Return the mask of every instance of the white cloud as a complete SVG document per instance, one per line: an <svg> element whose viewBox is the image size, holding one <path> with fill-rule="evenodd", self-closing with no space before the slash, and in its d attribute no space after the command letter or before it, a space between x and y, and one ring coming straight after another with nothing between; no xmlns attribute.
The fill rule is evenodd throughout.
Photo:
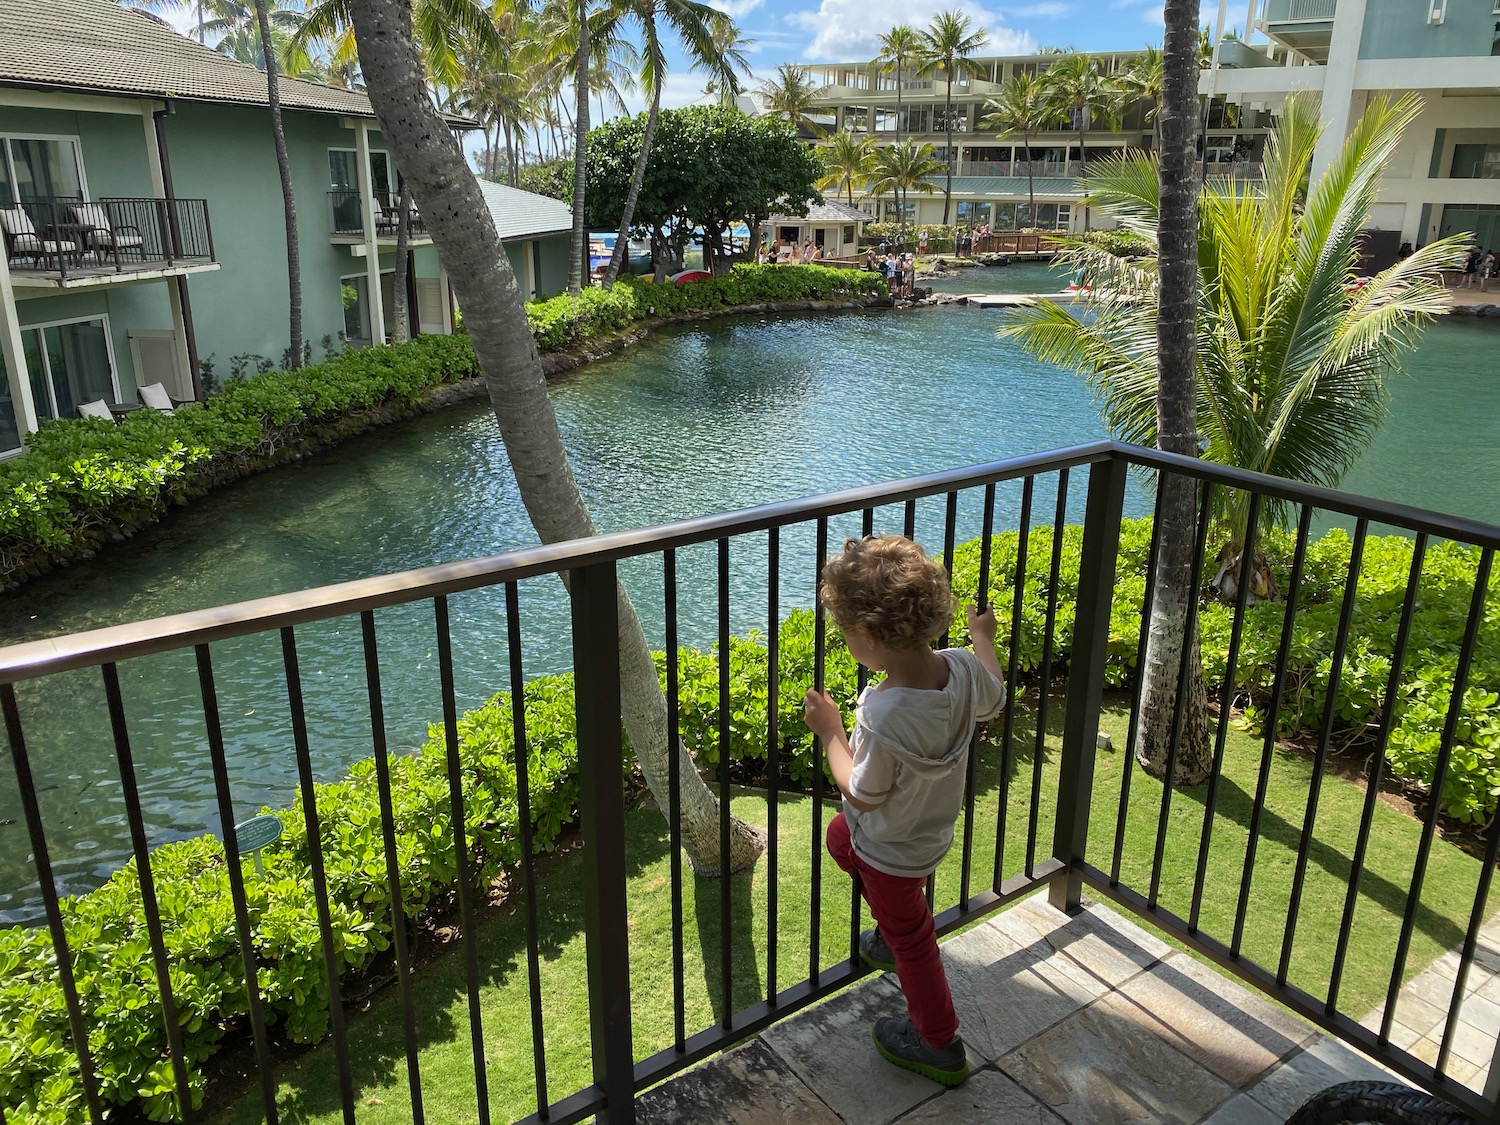
<svg viewBox="0 0 1500 1125"><path fill-rule="evenodd" d="M1154 5L1146 8L1139 13L1142 21L1154 28L1164 28L1164 6Z"/></svg>
<svg viewBox="0 0 1500 1125"><path fill-rule="evenodd" d="M919 28L926 26L938 12L955 8L969 16L974 25L989 31L990 41L983 50L985 54L1023 54L1035 50L1036 42L1029 33L1005 26L1000 16L966 0L955 5L949 0L821 0L818 9L790 12L789 22L806 30L811 36L802 55L804 61L847 61L873 58L878 51L879 37L890 28L902 23Z"/></svg>
<svg viewBox="0 0 1500 1125"><path fill-rule="evenodd" d="M1020 18L1052 18L1064 16L1070 14L1072 10L1072 4L1063 2L1040 2L1006 8L1005 14L1007 17Z"/></svg>
<svg viewBox="0 0 1500 1125"><path fill-rule="evenodd" d="M762 5L763 0L710 0L710 6L725 13L735 20L739 20Z"/></svg>

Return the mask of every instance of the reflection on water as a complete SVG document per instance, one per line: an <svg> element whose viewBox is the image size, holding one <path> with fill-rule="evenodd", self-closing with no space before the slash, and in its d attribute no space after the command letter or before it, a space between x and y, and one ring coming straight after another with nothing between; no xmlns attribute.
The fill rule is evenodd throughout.
<svg viewBox="0 0 1500 1125"><path fill-rule="evenodd" d="M821 317L732 319L668 330L555 386L553 398L582 489L601 530L632 528L1079 443L1104 434L1086 387L992 335L1002 312L954 308ZM517 548L534 543L487 404L470 404L380 431L199 501L95 561L72 567L0 598L0 636L12 641L90 628ZM1349 483L1359 491L1494 519L1500 497L1500 394L1486 358L1500 337L1493 327L1454 323L1433 329L1397 392L1396 417ZM100 674L95 670L19 685L18 694L55 867L66 890L82 891L108 875L129 851ZM145 657L120 666L125 708L149 831L156 842L219 829L193 655ZM215 644L212 650L237 818L291 801L296 779L280 639L271 634ZM333 779L372 745L357 618L298 628L296 635L315 775ZM441 713L433 607L422 604L379 611L377 618L387 731L393 749L418 746ZM471 708L509 684L501 592L479 590L450 599L458 705ZM0 920L36 916L35 875L8 758L0 769ZM570 625L556 578L522 583L523 646L527 676L566 668ZM716 557L713 546L680 551L678 602L684 643L710 644L717 623ZM763 533L735 543L731 557L733 630L767 627L767 538ZM778 612L811 603L816 562L811 528L783 534ZM664 643L661 561L645 558L621 565L654 645ZM1050 289L1045 267L1022 265L983 272L986 284ZM941 548L944 513L940 498L919 506L918 537L933 552ZM977 536L981 517L977 494L960 505L958 537ZM1019 485L999 489L997 527L1015 526ZM1052 520L1055 483L1038 482L1034 522ZM859 532L858 516L834 523L829 543ZM1083 473L1070 488L1070 518L1081 518ZM879 511L877 528L900 530L902 512ZM1144 515L1145 498L1132 480L1128 510ZM956 288L980 292L978 273Z"/></svg>

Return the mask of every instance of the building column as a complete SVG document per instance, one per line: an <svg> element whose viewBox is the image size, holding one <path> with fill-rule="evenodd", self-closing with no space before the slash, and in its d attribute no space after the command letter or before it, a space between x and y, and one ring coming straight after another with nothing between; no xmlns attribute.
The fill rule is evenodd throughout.
<svg viewBox="0 0 1500 1125"><path fill-rule="evenodd" d="M1350 129L1351 113L1363 105L1355 106L1354 84L1367 0L1340 0L1334 22L1321 104L1322 133L1314 152L1311 168L1311 182L1315 184L1340 152Z"/></svg>
<svg viewBox="0 0 1500 1125"><path fill-rule="evenodd" d="M22 434L35 432L39 427L39 421L32 393L20 332L19 318L6 255L0 251L0 355L3 355L12 404L16 412L16 422Z"/></svg>
<svg viewBox="0 0 1500 1125"><path fill-rule="evenodd" d="M176 282L185 280L180 278L163 282L167 291L179 372L186 377L188 385L175 387L174 394L178 397L197 397L193 377L197 365L189 345L189 332L182 298L184 286ZM144 100L141 105L145 136L145 143L153 193L157 198L166 199L170 197L160 153L155 112L159 108L159 103ZM143 372L135 372L136 385L141 384Z"/></svg>
<svg viewBox="0 0 1500 1125"><path fill-rule="evenodd" d="M361 119L357 125L356 136L357 156L359 167L362 225L364 236L364 253L366 261L367 291L372 342L377 345L385 343L386 338L373 186L373 174L369 142L369 121Z"/></svg>
<svg viewBox="0 0 1500 1125"><path fill-rule="evenodd" d="M449 276L440 259L439 266L439 298L445 314L445 322L444 333L449 334L454 334L454 303Z"/></svg>

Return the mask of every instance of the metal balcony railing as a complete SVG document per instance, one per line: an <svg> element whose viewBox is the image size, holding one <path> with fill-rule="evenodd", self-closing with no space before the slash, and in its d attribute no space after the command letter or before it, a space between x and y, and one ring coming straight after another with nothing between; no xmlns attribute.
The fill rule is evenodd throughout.
<svg viewBox="0 0 1500 1125"><path fill-rule="evenodd" d="M1348 948L1332 950L1329 979L1311 991L1288 979L1286 960L1300 913L1341 913L1346 936L1357 901L1379 779L1370 785L1356 847L1330 865L1314 833L1335 697L1349 647L1363 545L1371 524L1401 530L1416 540L1411 586L1403 602L1375 760L1382 763L1426 549L1440 539L1477 548L1478 566L1434 777L1441 790L1450 762L1500 529L1109 441L835 494L319 588L242 604L0 649L0 703L52 949L90 1119L104 1120L90 1041L99 995L81 984L53 873L27 731L73 717L28 712L21 689L37 677L100 677L140 889L138 989L160 1008L156 1042L131 1048L169 1061L179 1090L189 1081L182 1029L198 1018L219 1019L255 1044L268 1120L276 1120L276 1040L266 1015L275 951L261 943L234 832L224 834L234 933L231 958L250 999L237 1015L198 1012L201 997L179 996L155 886L118 669L146 656L175 653L197 672L190 752L213 774L223 824L232 823L235 797L226 765L226 731L236 719L220 706L213 651L233 638L259 637L280 650L286 692L284 721L296 751L310 897L317 904L340 1102L349 1122L363 1113L349 1070L351 1029L341 1018L343 956L329 929L332 909L390 922L414 1120L422 1114L408 919L400 903L334 902L326 870L338 809L317 807L307 715L322 693L351 677L363 688L339 697L340 721L370 730L385 855L366 857L399 886L376 612L415 606L436 629L433 693L442 700L450 782L445 824L461 876L454 885L474 1051L474 1092L486 1104L486 1052L469 821L459 773L454 643L465 617L449 613L449 599L486 589L504 593L511 685L523 684L521 585L569 576L589 1014L592 1024L592 1081L577 1091L549 1087L535 925L523 950L531 981L532 1039L506 1048L535 1055L536 1111L521 1120L569 1124L602 1112L613 1125L633 1122L636 1093L866 975L857 955L860 912L827 922L848 929L847 951L830 962L820 956L823 799L832 795L820 769L811 773L811 946L790 966L771 955L756 968L760 1000L735 1005L731 879L716 885L722 951L715 1019L700 1027L684 1019L682 925L655 942L628 930L617 578L663 605L668 734L679 731L679 613L685 584L716 620L719 740L729 743L731 612L758 620L764 632L766 799L771 828L764 875L775 888L779 863L775 813L783 780L777 699L810 685L786 680L776 637L787 601L815 588L818 562L844 534L928 529L951 570L959 542L978 536L977 589L1010 566L1015 601L998 605L1013 699L1032 699L1037 744L1017 735L1014 706L996 721L1001 780L980 798L972 769L958 835L962 876L933 900L943 933L1042 887L1059 908L1077 908L1084 889L1112 900L1382 1063L1485 1120L1495 1120L1496 1099L1449 1076L1451 1017L1437 1061L1416 1057L1390 1039L1390 1019L1372 1031L1339 1002ZM1274 504L1290 512L1297 530L1274 680L1264 712L1264 770L1270 768L1298 599L1335 599L1342 608L1325 688L1330 708L1318 740L1303 829L1276 830L1298 840L1293 890L1275 924L1287 926L1280 960L1255 961L1241 943L1258 842L1268 837L1264 783L1242 813L1250 838L1233 919L1201 913L1231 699L1228 687L1218 697L1217 750L1199 830L1171 835L1173 855L1199 856L1190 909L1175 914L1158 896L1174 790L1164 787L1150 876L1122 877L1125 811L1132 798L1134 739L1118 762L1119 823L1089 834L1111 613L1151 618L1151 599L1115 582L1126 489L1156 486L1159 515L1165 481L1188 484L1198 510L1189 589L1202 588L1209 519L1217 496L1247 496L1249 538ZM632 1036L631 962L638 957L673 966L675 1030L638 1055ZM1307 584L1309 528L1316 510L1354 524L1348 572ZM535 912L525 713L517 706L510 717L520 829L519 892ZM1399 989L1438 816L1432 800L1406 898L1400 938L1375 970ZM1500 836L1492 832L1461 953L1452 1013L1463 999ZM1033 677L1018 676L1023 593L1047 604ZM1072 619L1058 609L1065 524L1083 522ZM1223 681L1233 685L1245 621L1251 552L1244 552ZM1304 899L1303 871L1315 849L1344 885L1330 901ZM354 651L309 644L320 623L342 619L356 627ZM665 803L671 829L674 917L682 920L676 783ZM1049 710L1062 706L1062 755L1042 767ZM716 771L726 852L732 754L723 754ZM999 826L994 843L974 838L979 800L996 804ZM814 686L825 681L825 621L818 610L811 663ZM990 549L993 534L1013 526L1021 546L1003 557ZM1038 822L1044 783L1057 802L1053 824ZM1163 538L1156 519L1146 569L1154 570ZM1023 848L1007 847L1007 826L1025 827ZM765 581L744 587L745 565L757 565ZM1040 530L1051 550L1026 551ZM775 951L777 907L765 919ZM1142 704L1139 684L1131 694L1132 723Z"/></svg>
<svg viewBox="0 0 1500 1125"><path fill-rule="evenodd" d="M213 263L216 259L207 203L204 199L107 197L90 202L78 197L32 199L0 207L0 223L7 258L12 271L56 276L60 280L91 275L155 271L190 263Z"/></svg>
<svg viewBox="0 0 1500 1125"><path fill-rule="evenodd" d="M332 225L331 231L333 235L364 236L364 223L361 192L353 190L337 190L328 192ZM374 208L376 233L377 238L396 238L400 215L399 199L395 197L376 196ZM408 237L427 237L424 220L416 208L411 206L408 211Z"/></svg>

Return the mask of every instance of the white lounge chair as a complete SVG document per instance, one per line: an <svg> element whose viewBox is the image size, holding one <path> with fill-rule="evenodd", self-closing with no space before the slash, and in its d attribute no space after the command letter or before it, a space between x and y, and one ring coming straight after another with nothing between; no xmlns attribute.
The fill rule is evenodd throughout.
<svg viewBox="0 0 1500 1125"><path fill-rule="evenodd" d="M193 400L179 400L170 396L162 382L152 384L140 386L137 391L138 398L142 405L169 415L174 413L175 409Z"/></svg>
<svg viewBox="0 0 1500 1125"><path fill-rule="evenodd" d="M29 259L35 263L51 258L60 265L62 255L76 252L76 244L70 241L44 239L37 233L28 214L19 204L0 209L0 235L3 239L7 259Z"/></svg>
<svg viewBox="0 0 1500 1125"><path fill-rule="evenodd" d="M108 404L104 398L78 404L77 411L80 418L101 418L112 422L116 421L115 417Z"/></svg>
<svg viewBox="0 0 1500 1125"><path fill-rule="evenodd" d="M118 263L118 253L123 250L132 250L144 257L143 238L138 228L127 223L112 227L106 207L99 203L72 204L68 208L70 222L81 228L80 241L85 249L101 256L106 252L113 252Z"/></svg>

